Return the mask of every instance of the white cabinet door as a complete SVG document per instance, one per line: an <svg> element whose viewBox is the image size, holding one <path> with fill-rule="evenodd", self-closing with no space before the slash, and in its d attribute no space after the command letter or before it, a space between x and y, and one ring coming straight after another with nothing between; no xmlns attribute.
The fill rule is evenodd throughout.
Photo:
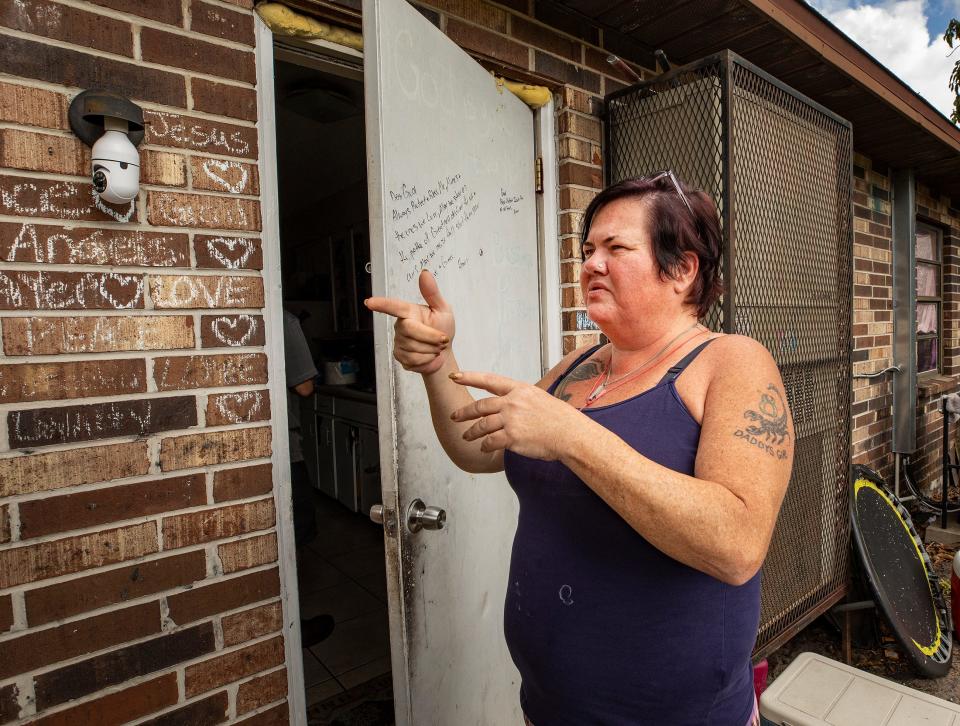
<svg viewBox="0 0 960 726"><path fill-rule="evenodd" d="M363 0L367 149L374 294L418 300L417 275L424 267L435 273L442 291L457 313L456 355L463 369L493 371L533 383L540 375L540 315L534 168L534 116L529 108L495 83L495 79L403 0ZM503 475L469 475L455 468L443 454L432 428L426 397L419 376L402 371L391 359L392 321L377 315L374 326L383 499L400 527L386 538L391 637L397 724L414 725L522 724L518 702L519 678L503 640L502 615L510 552L517 519L517 502ZM445 509L448 524L440 531L409 532L404 514L413 499Z"/></svg>

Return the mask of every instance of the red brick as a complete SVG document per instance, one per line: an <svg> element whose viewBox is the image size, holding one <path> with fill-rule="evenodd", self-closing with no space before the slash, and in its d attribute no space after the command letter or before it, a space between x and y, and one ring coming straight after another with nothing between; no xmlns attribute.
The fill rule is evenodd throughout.
<svg viewBox="0 0 960 726"><path fill-rule="evenodd" d="M103 531L3 550L0 550L0 590L15 586L140 557L158 550L155 523L147 523Z"/></svg>
<svg viewBox="0 0 960 726"><path fill-rule="evenodd" d="M251 121L257 121L257 95L253 89L219 83L199 78L193 78L191 86L194 110Z"/></svg>
<svg viewBox="0 0 960 726"><path fill-rule="evenodd" d="M157 309L214 308L220 307L243 308L262 308L264 304L263 280L259 276L219 275L158 275L151 278L150 290L154 305Z"/></svg>
<svg viewBox="0 0 960 726"><path fill-rule="evenodd" d="M26 456L22 455L0 458L0 497L50 490L145 474L149 468L147 442L136 442L77 448L62 451Z"/></svg>
<svg viewBox="0 0 960 726"><path fill-rule="evenodd" d="M31 132L9 128L0 130L0 166L39 172L57 173L78 176L87 176L90 168L89 149L78 138Z"/></svg>
<svg viewBox="0 0 960 726"><path fill-rule="evenodd" d="M142 27L141 32L141 53L145 61L251 83L256 82L256 73L254 56L252 52L240 50L201 40L195 36L172 33L150 27Z"/></svg>
<svg viewBox="0 0 960 726"><path fill-rule="evenodd" d="M426 4L433 6L447 13L469 21L475 24L501 32L506 32L507 26L507 13L502 9L481 0L425 0Z"/></svg>
<svg viewBox="0 0 960 726"><path fill-rule="evenodd" d="M17 2L0 4L0 25L24 32L120 55L133 56L132 28L127 22L45 0L17 0Z"/></svg>
<svg viewBox="0 0 960 726"><path fill-rule="evenodd" d="M160 607L158 602L151 602L121 610L117 610L62 625L37 631L16 638L0 641L0 679L31 671L41 667L151 635L160 632Z"/></svg>
<svg viewBox="0 0 960 726"><path fill-rule="evenodd" d="M224 463L269 457L272 452L270 427L257 427L179 436L162 439L161 444L160 463L162 471L201 467Z"/></svg>
<svg viewBox="0 0 960 726"><path fill-rule="evenodd" d="M247 538L237 541L219 545L218 552L224 573L230 573L275 562L278 558L277 540L275 532L262 536Z"/></svg>
<svg viewBox="0 0 960 726"><path fill-rule="evenodd" d="M197 425L196 399L191 396L128 400L76 406L36 409L12 410L7 415L10 448L36 447L55 444L72 443L130 435L143 436L164 431L189 428Z"/></svg>
<svg viewBox="0 0 960 726"><path fill-rule="evenodd" d="M572 184L591 187L600 190L603 186L602 169L582 164L572 163L565 163L560 165L559 172L559 180L561 184Z"/></svg>
<svg viewBox="0 0 960 726"><path fill-rule="evenodd" d="M170 24L182 26L183 22L182 6L176 2L145 2L141 0L87 0L96 5L154 20Z"/></svg>
<svg viewBox="0 0 960 726"><path fill-rule="evenodd" d="M89 396L103 396L142 392L146 391L145 360L125 359L111 359L52 363L24 363L0 365L0 403L79 398Z"/></svg>
<svg viewBox="0 0 960 726"><path fill-rule="evenodd" d="M0 82L0 121L9 121L14 123L51 129L68 129L67 111L68 103L65 95L34 87Z"/></svg>
<svg viewBox="0 0 960 726"><path fill-rule="evenodd" d="M592 95L569 86L564 86L561 91L561 98L560 109L570 109L596 116L599 106Z"/></svg>
<svg viewBox="0 0 960 726"><path fill-rule="evenodd" d="M70 220L114 221L112 217L97 209L94 204L91 184L29 177L0 176L0 213L17 216L43 217ZM123 215L127 213L130 205L109 205ZM2 56L4 44L0 44L0 56ZM5 35L5 40L11 39Z"/></svg>
<svg viewBox="0 0 960 726"><path fill-rule="evenodd" d="M265 706L275 701L285 699L288 691L286 670L281 669L260 677L255 678L240 685L237 694L237 714L241 715Z"/></svg>
<svg viewBox="0 0 960 726"><path fill-rule="evenodd" d="M201 549L181 554L112 569L105 572L75 578L59 583L27 590L24 594L28 624L32 627L99 608L190 585L204 579L206 574L206 555Z"/></svg>
<svg viewBox="0 0 960 726"><path fill-rule="evenodd" d="M259 315L238 314L217 316L209 315L201 316L201 347L206 348L228 346L232 347L261 346L265 345L265 334L263 317Z"/></svg>
<svg viewBox="0 0 960 726"><path fill-rule="evenodd" d="M483 56L495 59L516 67L527 69L529 64L529 55L526 47L504 37L475 26L463 23L448 17L446 33L458 45L473 51Z"/></svg>
<svg viewBox="0 0 960 726"><path fill-rule="evenodd" d="M525 43L577 62L581 62L581 43L558 33L551 28L528 21L518 16L512 16L511 21L511 34L519 40Z"/></svg>
<svg viewBox="0 0 960 726"><path fill-rule="evenodd" d="M134 309L143 307L143 276L123 273L94 273L31 271L0 272L0 310L31 310Z"/></svg>
<svg viewBox="0 0 960 726"><path fill-rule="evenodd" d="M148 195L148 219L151 224L184 227L198 227L206 229L223 229L257 231L261 230L260 204L258 200L239 198L210 194L193 194L151 191Z"/></svg>
<svg viewBox="0 0 960 726"><path fill-rule="evenodd" d="M19 689L14 683L0 688L0 724L4 724L18 719L20 710L18 699Z"/></svg>
<svg viewBox="0 0 960 726"><path fill-rule="evenodd" d="M280 630L283 625L282 604L277 601L225 616L221 620L221 626L224 639L224 645L228 647L261 637Z"/></svg>
<svg viewBox="0 0 960 726"><path fill-rule="evenodd" d="M126 317L111 316L2 318L3 350L8 355L42 355L143 350L164 350L195 348L193 317L181 315Z"/></svg>
<svg viewBox="0 0 960 726"><path fill-rule="evenodd" d="M571 112L563 112L559 116L558 132L562 134L568 133L587 138L592 141L599 142L601 138L601 128L599 120L595 118Z"/></svg>
<svg viewBox="0 0 960 726"><path fill-rule="evenodd" d="M206 504L205 477L201 474L156 480L23 502L20 506L21 539L25 540L47 534L77 529Z"/></svg>
<svg viewBox="0 0 960 726"><path fill-rule="evenodd" d="M141 165L141 184L148 184L179 187L185 187L187 182L186 167L186 157L181 154L146 149L140 151Z"/></svg>
<svg viewBox="0 0 960 726"><path fill-rule="evenodd" d="M218 502L236 499L247 498L262 494L269 494L272 490L272 466L270 463L223 470L215 472L213 488L214 501Z"/></svg>
<svg viewBox="0 0 960 726"><path fill-rule="evenodd" d="M139 726L210 726L227 721L229 704L228 696L226 690L148 720L141 722Z"/></svg>
<svg viewBox="0 0 960 726"><path fill-rule="evenodd" d="M80 228L24 223L0 222L0 260L13 262L129 266L189 266L190 262L188 235L182 233L154 232L136 230Z"/></svg>
<svg viewBox="0 0 960 726"><path fill-rule="evenodd" d="M560 188L560 200L561 208L567 210L585 210L591 201L596 195L598 191L566 187Z"/></svg>
<svg viewBox="0 0 960 726"><path fill-rule="evenodd" d="M12 606L12 599L11 595L0 596L0 633L5 633L12 627L14 620Z"/></svg>
<svg viewBox="0 0 960 726"><path fill-rule="evenodd" d="M9 513L9 505L0 505L0 544L9 542L11 539L11 529Z"/></svg>
<svg viewBox="0 0 960 726"><path fill-rule="evenodd" d="M169 673L162 676L110 694L101 698L83 703L74 707L45 716L33 722L33 726L76 726L80 724L97 724L97 726L119 726L146 716L176 703L178 699L178 691L175 673Z"/></svg>
<svg viewBox="0 0 960 726"><path fill-rule="evenodd" d="M233 11L198 0L191 0L191 30L196 32L242 43L253 46L255 41L254 32L253 16L249 13Z"/></svg>
<svg viewBox="0 0 960 726"><path fill-rule="evenodd" d="M169 616L176 623L180 625L249 604L276 597L280 595L279 571L276 567L229 579L221 579L213 584L195 588L168 597ZM272 618L264 614L253 616L257 622L273 622ZM238 627L240 623L234 623L231 627ZM272 631L268 630L259 634L265 634ZM232 644L241 641L231 640ZM258 625L257 632L262 628Z"/></svg>
<svg viewBox="0 0 960 726"><path fill-rule="evenodd" d="M593 93L601 93L600 76L593 72L572 64L537 50L534 53L534 70L556 80L573 85Z"/></svg>
<svg viewBox="0 0 960 726"><path fill-rule="evenodd" d="M144 114L146 126L145 142L149 144L188 149L197 151L249 158L258 158L257 133L256 128L163 112L147 110Z"/></svg>
<svg viewBox="0 0 960 726"><path fill-rule="evenodd" d="M267 382L267 357L261 353L222 354L167 357L156 358L154 364L154 375L158 389L162 391L242 385L262 384Z"/></svg>
<svg viewBox="0 0 960 726"><path fill-rule="evenodd" d="M200 268L246 269L263 269L263 259L261 242L260 238L221 236L196 235L194 242L194 246L196 258L196 266Z"/></svg>
<svg viewBox="0 0 960 726"><path fill-rule="evenodd" d="M259 194L259 183L257 167L249 163L238 161L208 158L195 156L191 158L191 172L194 189L241 194L255 195Z"/></svg>
<svg viewBox="0 0 960 726"><path fill-rule="evenodd" d="M34 679L37 709L41 711L51 707L144 675L162 670L213 651L216 645L211 623L201 625L116 650L38 675Z"/></svg>
<svg viewBox="0 0 960 726"><path fill-rule="evenodd" d="M208 397L206 413L206 426L215 426L263 421L269 420L271 416L269 390L263 390L216 394L212 394Z"/></svg>
<svg viewBox="0 0 960 726"><path fill-rule="evenodd" d="M185 691L188 698L224 685L266 669L280 665L284 662L283 636L234 651L185 668Z"/></svg>
<svg viewBox="0 0 960 726"><path fill-rule="evenodd" d="M288 704L285 702L275 707L240 721L236 722L237 726L286 726L289 722L289 713Z"/></svg>
<svg viewBox="0 0 960 726"><path fill-rule="evenodd" d="M164 549L170 550L185 546L233 537L251 532L272 528L275 523L275 513L272 499L267 498L248 503L221 507L183 514L164 517L162 526Z"/></svg>
<svg viewBox="0 0 960 726"><path fill-rule="evenodd" d="M184 108L186 104L185 80L182 75L144 66L140 63L126 62L104 57L95 52L87 53L52 45L42 41L35 41L7 35L0 47L0 67L8 74L75 88L100 88L106 83L112 92L137 100Z"/></svg>

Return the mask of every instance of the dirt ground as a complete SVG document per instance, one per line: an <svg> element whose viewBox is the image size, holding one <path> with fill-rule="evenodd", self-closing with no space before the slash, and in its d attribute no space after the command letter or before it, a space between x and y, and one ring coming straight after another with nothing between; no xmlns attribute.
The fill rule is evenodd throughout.
<svg viewBox="0 0 960 726"><path fill-rule="evenodd" d="M960 703L960 655L955 637L951 670L944 678L932 679L919 676L894 640L880 614L875 611L864 611L853 644L853 666L954 703ZM802 652L811 651L842 662L841 631L826 617L821 617L768 657L769 667L768 683L770 683ZM955 548L947 548L935 543L928 543L926 548L936 572L945 583L948 607L950 574Z"/></svg>

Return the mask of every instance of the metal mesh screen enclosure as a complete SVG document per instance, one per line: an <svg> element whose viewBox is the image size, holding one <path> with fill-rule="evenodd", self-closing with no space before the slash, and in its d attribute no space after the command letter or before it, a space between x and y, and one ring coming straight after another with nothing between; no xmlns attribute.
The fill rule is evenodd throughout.
<svg viewBox="0 0 960 726"><path fill-rule="evenodd" d="M716 199L724 229L724 297L704 321L715 330L752 336L767 346L780 367L796 429L795 461L792 477L763 569L760 628L754 656L761 659L844 595L849 568L848 482L850 455L850 409L852 265L852 134L850 124L736 55L725 51L609 96L605 101L606 182L671 168L688 183L704 189Z"/></svg>

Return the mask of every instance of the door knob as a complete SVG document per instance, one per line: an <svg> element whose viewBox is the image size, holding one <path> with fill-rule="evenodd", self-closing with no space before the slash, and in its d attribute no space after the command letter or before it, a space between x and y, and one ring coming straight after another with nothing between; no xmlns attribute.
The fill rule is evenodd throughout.
<svg viewBox="0 0 960 726"><path fill-rule="evenodd" d="M382 504L375 504L370 509L369 516L372 521L383 526L388 536L395 537L396 528L395 519L393 515L394 510L387 508Z"/></svg>
<svg viewBox="0 0 960 726"><path fill-rule="evenodd" d="M422 529L431 530L437 530L441 529L445 526L446 514L443 509L436 507L428 507L419 499L415 499L411 503L407 511L407 519L408 529L412 532L417 532Z"/></svg>

